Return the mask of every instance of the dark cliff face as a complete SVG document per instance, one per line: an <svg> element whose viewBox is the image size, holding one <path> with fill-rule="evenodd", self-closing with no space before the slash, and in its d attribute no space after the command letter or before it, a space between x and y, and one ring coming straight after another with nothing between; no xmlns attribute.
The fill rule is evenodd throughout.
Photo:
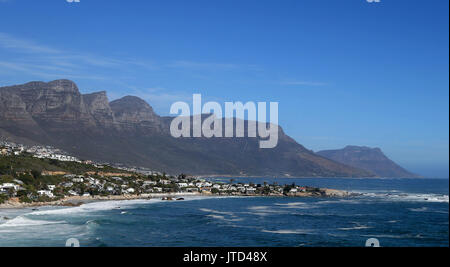
<svg viewBox="0 0 450 267"><path fill-rule="evenodd" d="M120 99L111 102L110 106L114 114L115 121L122 129L130 131L131 130L139 130L139 128L143 128L147 130L162 131L161 119L153 110L153 109L148 103L141 99L137 97L131 96L127 96Z"/></svg>
<svg viewBox="0 0 450 267"><path fill-rule="evenodd" d="M62 124L67 126L71 124L79 124L92 125L94 122L91 117L88 110L85 105L82 96L79 92L77 87L73 82L66 80L59 80L48 83L38 82L31 82L21 86L15 86L3 88L3 90L13 92L25 105L26 110L33 120L41 122L51 127L51 125Z"/></svg>
<svg viewBox="0 0 450 267"><path fill-rule="evenodd" d="M109 104L106 91L99 92L90 94L82 95L82 98L86 108L97 124L97 125L101 127L112 128L115 126L115 121L114 114Z"/></svg>
<svg viewBox="0 0 450 267"><path fill-rule="evenodd" d="M21 85L0 88L0 134L16 140L29 140L34 143L55 146L81 158L148 167L156 170L174 173L185 173L203 175L233 175L307 177L368 177L371 173L324 158L306 149L288 136L279 128L279 145L273 149L260 149L258 138L173 138L169 132L171 117L159 117L147 102L137 97L128 96L109 103L105 91L84 95L80 93L75 83L67 80L48 82L33 82Z"/></svg>
<svg viewBox="0 0 450 267"><path fill-rule="evenodd" d="M355 146L348 146L343 149L320 151L317 154L341 163L358 168L370 171L378 176L383 177L409 178L418 177L418 176L409 172L398 165L387 157L385 155L379 148L374 148Z"/></svg>

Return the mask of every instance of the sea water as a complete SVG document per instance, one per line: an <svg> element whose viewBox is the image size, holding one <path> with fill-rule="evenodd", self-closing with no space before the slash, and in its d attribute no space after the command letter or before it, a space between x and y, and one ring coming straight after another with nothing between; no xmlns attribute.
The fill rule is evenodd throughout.
<svg viewBox="0 0 450 267"><path fill-rule="evenodd" d="M293 198L271 197L188 197L183 201L141 200L94 202L77 207L41 208L37 211L29 209L13 210L0 210L0 246L64 246L68 238L77 238L82 246L276 246L364 246L367 239L376 237L382 246L449 246L449 180L437 179L285 179L261 178L233 178L240 182L292 184L339 189L361 193L357 196L348 198ZM229 181L230 178L219 178L214 180Z"/></svg>

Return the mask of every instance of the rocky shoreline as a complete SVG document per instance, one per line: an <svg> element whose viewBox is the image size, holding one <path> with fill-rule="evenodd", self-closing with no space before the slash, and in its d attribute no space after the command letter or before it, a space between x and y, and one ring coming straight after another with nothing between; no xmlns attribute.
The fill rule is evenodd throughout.
<svg viewBox="0 0 450 267"><path fill-rule="evenodd" d="M338 197L343 198L357 195L356 194L341 190L321 188L314 192L302 192L283 194L276 194L272 193L268 195L246 194L226 194L196 193L156 193L152 194L130 195L93 196L86 197L82 196L70 196L56 201L46 202L22 203L17 198L13 198L0 205L0 209L11 209L34 208L46 206L49 207L53 206L58 207L74 207L91 202L104 201L112 201L146 199L161 199L169 201L172 200L182 200L183 197L188 196L199 196L212 197L221 196L225 197L229 196L242 197Z"/></svg>

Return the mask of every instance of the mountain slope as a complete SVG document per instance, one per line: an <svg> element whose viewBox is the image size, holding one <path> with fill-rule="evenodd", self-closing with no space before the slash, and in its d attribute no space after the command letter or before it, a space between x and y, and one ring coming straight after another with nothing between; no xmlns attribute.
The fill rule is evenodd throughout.
<svg viewBox="0 0 450 267"><path fill-rule="evenodd" d="M342 149L319 151L317 154L330 159L353 167L370 171L378 176L383 177L410 178L418 176L409 172L401 167L384 155L380 148L374 148L355 146L348 146Z"/></svg>
<svg viewBox="0 0 450 267"><path fill-rule="evenodd" d="M289 137L279 127L279 143L275 149L260 149L258 138L173 138L168 131L172 117L159 117L144 100L131 96L116 100L109 103L105 92L84 95L80 93L76 84L68 80L58 80L47 83L37 82L0 88L0 134L12 140L25 141L38 144L50 145L63 149L80 158L147 167L157 170L178 173L182 172L199 175L238 175L308 177L336 177L371 176L371 173L327 159L308 150Z"/></svg>

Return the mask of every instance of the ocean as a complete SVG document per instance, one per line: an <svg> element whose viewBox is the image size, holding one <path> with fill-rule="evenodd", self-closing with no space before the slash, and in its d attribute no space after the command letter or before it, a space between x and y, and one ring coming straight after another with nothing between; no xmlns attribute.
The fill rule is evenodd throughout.
<svg viewBox="0 0 450 267"><path fill-rule="evenodd" d="M347 198L292 198L270 197L188 197L183 201L142 200L95 202L76 207L43 207L36 211L30 209L12 210L0 210L0 246L64 246L69 238L76 238L81 246L94 247L134 246L163 247L179 246L183 247L190 246L213 247L220 246L323 247L363 247L369 238L376 238L382 247L449 246L449 179L443 179L284 179L262 178L233 178L240 182L262 183L275 181L279 184L292 184L339 189L361 193L359 196ZM229 181L230 177L216 180Z"/></svg>

